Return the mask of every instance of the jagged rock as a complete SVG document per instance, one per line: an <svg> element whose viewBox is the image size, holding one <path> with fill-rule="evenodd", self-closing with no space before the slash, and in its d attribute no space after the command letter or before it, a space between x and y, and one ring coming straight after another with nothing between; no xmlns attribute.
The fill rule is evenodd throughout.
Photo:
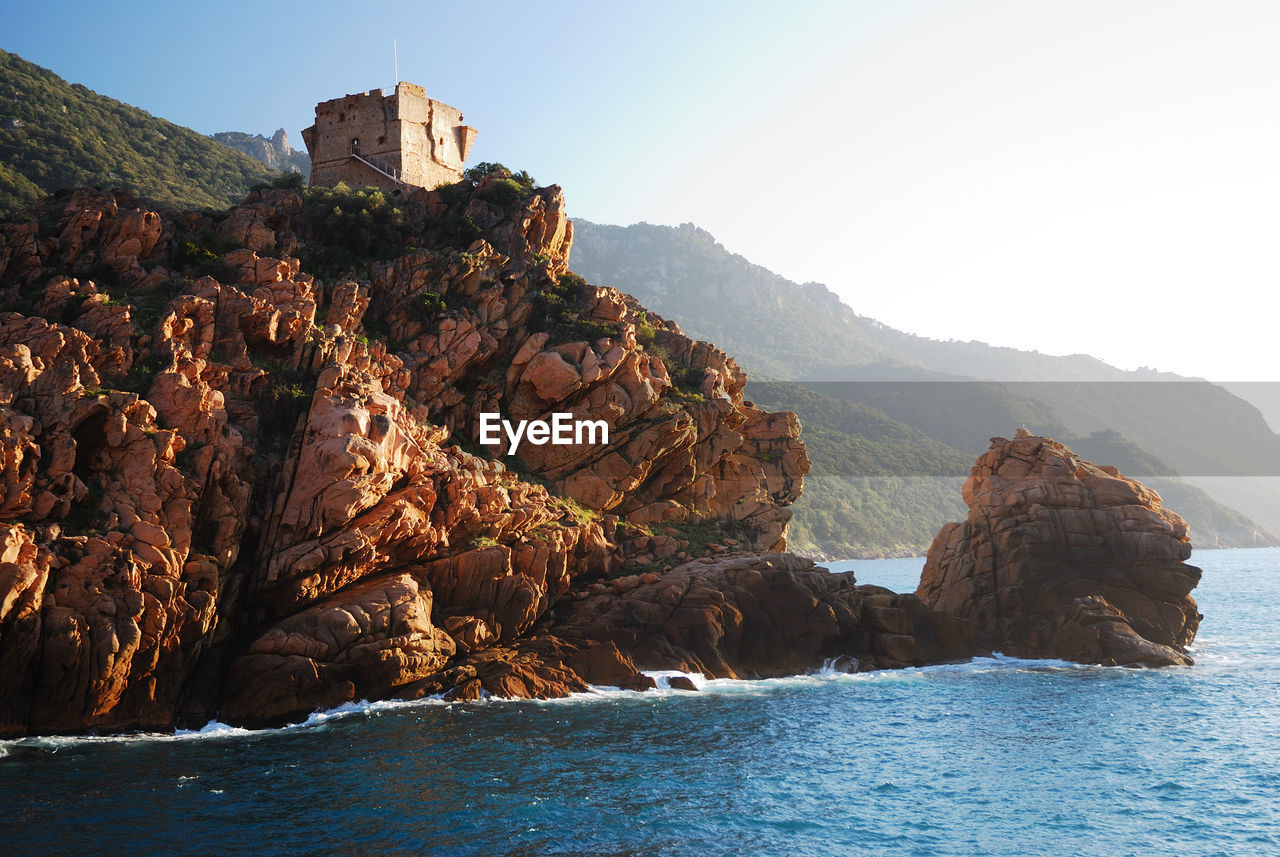
<svg viewBox="0 0 1280 857"><path fill-rule="evenodd" d="M1080 460L1064 444L1028 434L1011 440L993 437L990 450L979 457L962 491L970 510L967 521L944 525L930 548L918 592L925 606L976 622L982 644L1017 656L1061 658L1087 663L1166 665L1192 663L1186 652L1201 619L1190 593L1200 579L1200 569L1185 563L1191 552L1187 524L1162 505L1158 494L1114 469Z"/></svg>
<svg viewBox="0 0 1280 857"><path fill-rule="evenodd" d="M746 376L725 353L692 340L614 289L586 285L566 269L573 233L559 187L531 190L513 204L494 204L487 181L409 195L414 249L364 260L360 278L305 270L292 251L318 248L301 195L290 190L258 189L224 218L159 211L130 196L77 189L40 202L34 223L0 224L0 311L0 363L0 518L0 735L171 727L215 717L259 725L303 717L313 709L364 696L559 696L602 684L640 689L654 685L610 639L564 638L544 632L556 604L639 557L670 562L688 542L643 526L695 522L731 528L741 549L779 548L808 463L794 416L763 413L742 399ZM608 443L521 446L518 459L497 448L480 457L456 444L477 442L481 412L530 421L565 412L607 422ZM637 592L661 584L661 574L637 573ZM451 244L457 223L481 232Z"/></svg>
<svg viewBox="0 0 1280 857"><path fill-rule="evenodd" d="M821 668L826 661L843 657L848 668L865 670L968 658L974 654L973 635L967 623L929 611L916 601L911 610L892 606L902 597L878 587L857 585L852 573L834 574L792 554L763 554L687 562L658 577L564 602L556 611L552 632L568 641L587 640L612 642L642 669L673 669L720 678L752 678L791 675Z"/></svg>
<svg viewBox="0 0 1280 857"><path fill-rule="evenodd" d="M214 140L245 153L273 169L286 171L293 170L305 176L310 173L310 159L306 152L293 149L289 144L287 132L281 127L269 139L260 134L251 135L241 132L221 132L210 135Z"/></svg>
<svg viewBox="0 0 1280 857"><path fill-rule="evenodd" d="M398 688L438 671L456 650L451 637L431 624L432 600L430 589L420 586L411 574L405 573L364 581L283 621L251 644L247 653L232 664L222 713L231 723L272 724L349 701L387 697Z"/></svg>

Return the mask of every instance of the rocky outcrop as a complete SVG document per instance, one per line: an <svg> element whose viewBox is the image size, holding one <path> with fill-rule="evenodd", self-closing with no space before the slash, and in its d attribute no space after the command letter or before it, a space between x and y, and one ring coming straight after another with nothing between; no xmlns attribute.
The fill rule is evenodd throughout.
<svg viewBox="0 0 1280 857"><path fill-rule="evenodd" d="M557 697L602 684L640 690L655 684L642 669L685 669L716 677L779 676L829 665L850 670L916 665L971 656L978 635L1020 651L1155 662L1191 639L1195 606L1186 598L1185 527L1140 486L1023 439L979 466L968 490L975 510L966 529L945 531L919 594L895 594L783 553L787 520L809 466L795 415L762 411L743 398L746 377L733 359L611 288L589 284L566 268L573 235L558 187L533 189L499 173L392 201L373 191L260 189L224 216L159 211L131 197L79 189L42 201L32 222L0 224L0 612L0 736L201 725L213 717L253 727L301 719L317 709L363 698ZM595 420L594 435L563 444L481 438L482 414L509 421ZM1067 585L1048 585L1062 544L1072 561Z"/></svg>
<svg viewBox="0 0 1280 857"><path fill-rule="evenodd" d="M898 595L876 586L858 586L852 573L832 574L807 559L788 554L763 554L691 561L663 574L635 575L616 579L609 585L597 584L556 608L553 632L569 641L607 641L647 668L689 671L720 678L756 678L795 675L826 663L848 672L966 659L975 653L971 623L929 610L913 595Z"/></svg>
<svg viewBox="0 0 1280 857"><path fill-rule="evenodd" d="M743 400L745 376L729 356L680 332L614 289L589 285L566 269L572 232L558 188L521 189L497 175L393 202L358 192L309 200L292 190L258 190L225 217L159 211L132 197L79 189L43 201L33 222L0 225L0 465L6 474L0 502L0 735L170 727L220 716L239 723L278 723L345 700L391 696L563 695L596 683L649 687L628 652L606 640L562 639L549 630L554 606L599 582L635 571L659 575L690 555L692 540L757 550L778 550L808 464L793 415L764 413ZM479 444L479 416L490 411L511 420L549 420L558 412L605 422L609 439L563 445L523 443L516 454Z"/></svg>
<svg viewBox="0 0 1280 857"><path fill-rule="evenodd" d="M1016 439L993 438L991 448L978 459L962 491L970 510L967 521L945 525L931 546L917 595L928 607L975 622L980 644L1019 656L1060 658L1084 663L1166 665L1193 663L1186 652L1201 619L1190 593L1200 579L1200 569L1185 563L1192 552L1186 522L1162 506L1159 495L1114 469L1080 460L1063 444L1021 431Z"/></svg>

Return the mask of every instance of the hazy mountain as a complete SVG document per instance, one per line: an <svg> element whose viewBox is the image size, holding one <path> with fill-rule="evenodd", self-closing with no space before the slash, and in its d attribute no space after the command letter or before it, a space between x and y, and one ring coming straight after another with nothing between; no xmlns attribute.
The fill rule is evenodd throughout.
<svg viewBox="0 0 1280 857"><path fill-rule="evenodd" d="M243 197L252 185L269 180L275 173L264 165L205 136L73 83L16 55L0 50L0 213L13 212L58 189L83 185L125 188L161 204L186 208L224 208Z"/></svg>
<svg viewBox="0 0 1280 857"><path fill-rule="evenodd" d="M622 228L576 220L572 267L592 281L619 287L694 334L735 355L754 377L800 381L818 397L759 392L755 381L748 390L770 407L791 407L800 415L808 437L840 410L833 399L867 406L972 460L991 436L1008 435L1021 423L1069 443L1086 459L1113 464L1140 478L1186 474L1232 477L1280 476L1280 440L1254 406L1219 386L1152 371L1126 372L1085 355L1057 357L974 342L940 342L899 331L859 315L822 284L792 282L723 248L709 233L691 224L669 227L640 224ZM1192 520L1202 544L1244 544L1272 540L1257 523L1182 483L1165 479L1160 484L1170 492L1171 505ZM838 512L819 493L797 507L801 531L812 531L813 516L832 515L854 533L858 516L893 517L874 502L867 509ZM939 509L948 505L930 479L943 474L921 471L913 460L886 446L882 463L899 478L926 478L912 492L932 496ZM843 443L813 437L816 477L869 478L821 460ZM1218 478L1205 485L1219 502L1253 500L1257 492L1234 491L1230 479ZM1249 509L1269 528L1280 532L1280 511L1252 501ZM855 489L863 495L880 490L865 481Z"/></svg>
<svg viewBox="0 0 1280 857"><path fill-rule="evenodd" d="M311 164L307 152L291 148L286 130L280 128L269 139L260 134L250 135L243 132L231 131L216 133L210 136L218 142L247 154L272 169L283 171L297 171L305 177L309 176Z"/></svg>
<svg viewBox="0 0 1280 857"><path fill-rule="evenodd" d="M675 228L641 223L626 227L596 224L576 218L573 263L587 277L603 276L651 302L653 310L677 319L687 314L691 328L721 345L742 343L756 371L776 378L846 380L854 370L867 380L904 380L933 377L930 373L1005 381L1106 381L1134 379L1132 375L1086 355L1056 357L973 342L949 342L927 339L892 328L857 313L821 283L798 284L726 250L706 231L688 222ZM794 337L799 328L807 331L806 337ZM1142 379L1157 377L1155 373L1143 373Z"/></svg>
<svg viewBox="0 0 1280 857"><path fill-rule="evenodd" d="M1010 432L1020 421L1045 434L1064 426L1078 436L1109 428L1129 437L1181 475L1280 475L1280 439L1255 406L1217 385L1164 373L1119 370L1087 355L1057 357L974 342L942 342L904 333L857 314L823 285L794 283L723 249L708 232L688 223L676 228L638 224L628 227L604 226L577 219L572 264L589 279L620 287L693 333L716 343L760 375L776 379L833 382L824 393L870 404L965 452L981 450L992 430ZM949 395L944 384L960 381L998 382L961 384Z"/></svg>

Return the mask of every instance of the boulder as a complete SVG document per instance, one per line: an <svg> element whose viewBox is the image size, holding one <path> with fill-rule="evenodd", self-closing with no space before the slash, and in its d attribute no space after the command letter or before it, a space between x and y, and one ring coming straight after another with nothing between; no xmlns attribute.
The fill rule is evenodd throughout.
<svg viewBox="0 0 1280 857"><path fill-rule="evenodd" d="M361 583L283 621L253 642L246 653L234 662L227 680L227 697L220 713L229 722L266 726L290 719L301 719L316 709L355 700L385 698L394 690L438 671L456 650L451 637L431 623L432 602L430 590L419 586L412 575L400 573Z"/></svg>
<svg viewBox="0 0 1280 857"><path fill-rule="evenodd" d="M1156 492L1110 468L1083 461L1062 443L1029 434L1012 439L993 438L990 449L979 457L962 491L970 510L966 521L944 525L930 548L917 595L929 608L974 622L981 645L1013 655L1105 664L1177 665L1193 663L1186 652L1201 619L1190 593L1200 579L1200 569L1185 562L1192 553L1187 524L1164 506Z"/></svg>

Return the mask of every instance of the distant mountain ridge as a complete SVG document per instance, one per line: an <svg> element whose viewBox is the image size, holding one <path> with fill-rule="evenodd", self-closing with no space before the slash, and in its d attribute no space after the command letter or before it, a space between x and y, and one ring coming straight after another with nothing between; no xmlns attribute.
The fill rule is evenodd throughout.
<svg viewBox="0 0 1280 857"><path fill-rule="evenodd" d="M269 181L276 173L263 164L205 136L73 83L12 53L0 50L0 214L12 213L57 190L85 185L123 188L161 204L179 208L224 208L242 199L253 185Z"/></svg>
<svg viewBox="0 0 1280 857"><path fill-rule="evenodd" d="M1175 377L1152 372L1129 373L1087 355L1057 357L974 342L937 341L900 331L857 313L826 286L813 282L798 284L726 250L709 232L689 222L673 228L642 223L622 227L575 219L574 260L587 271L604 273L646 295L657 312L678 317L685 312L705 334L744 341L757 371L784 380L847 380L849 370L875 368L866 380L904 380L901 369L918 378L921 369L957 376L1003 381L1108 381ZM790 336L796 323L803 323L811 333L808 341L798 342ZM768 317L743 309L769 310Z"/></svg>
<svg viewBox="0 0 1280 857"><path fill-rule="evenodd" d="M1133 476L1165 476L1161 483L1183 502L1182 511L1199 526L1202 544L1273 543L1274 537L1245 516L1216 504L1203 492L1167 478L1175 474L1214 476L1280 476L1280 440L1254 406L1216 385L1147 370L1129 373L1086 355L1059 357L972 342L942 342L899 331L857 313L821 283L798 284L726 250L707 231L688 223L673 227L638 224L622 228L576 219L572 265L591 281L620 287L693 334L733 353L754 377L800 382L818 397L763 395L769 407L794 407L809 432L839 411L832 398L867 406L970 458L986 448L988 437L1011 433L1020 422L1064 440L1090 461L1114 463ZM1280 532L1280 509L1217 479L1211 484L1217 501L1249 503L1248 513L1262 517L1264 527ZM812 478L864 478L867 474L830 472L818 443ZM803 530L808 508L821 501L812 490L797 507L797 519ZM912 461L897 459L899 477L939 475L915 470ZM934 489L939 507L946 505L940 484ZM748 390L755 396L762 387L754 380ZM851 512L844 519L855 530Z"/></svg>
<svg viewBox="0 0 1280 857"><path fill-rule="evenodd" d="M218 142L247 154L272 169L286 172L292 170L309 177L311 164L307 152L291 148L286 130L280 127L269 139L261 134L250 135L244 132L230 131L216 133L210 136Z"/></svg>
<svg viewBox="0 0 1280 857"><path fill-rule="evenodd" d="M1125 371L1086 355L1059 357L972 342L938 341L899 331L856 313L822 284L796 284L723 248L708 232L690 224L672 227L637 224L627 227L600 225L575 219L574 264L588 278L620 287L697 335L735 354L757 377L806 382L831 382L825 393L868 403L970 455L983 450L990 432L1009 431L1008 419L1037 423L1035 430L1067 430L1082 437L1103 429L1119 431L1182 475L1280 475L1280 440L1256 407L1216 384L1148 370ZM963 388L964 397L983 407L961 411L962 401L938 408L940 384L974 382ZM944 426L924 428L931 417L944 424L967 419L973 424L963 437ZM912 383L928 384L926 395L913 394ZM969 418L982 412L1000 416L998 421Z"/></svg>

